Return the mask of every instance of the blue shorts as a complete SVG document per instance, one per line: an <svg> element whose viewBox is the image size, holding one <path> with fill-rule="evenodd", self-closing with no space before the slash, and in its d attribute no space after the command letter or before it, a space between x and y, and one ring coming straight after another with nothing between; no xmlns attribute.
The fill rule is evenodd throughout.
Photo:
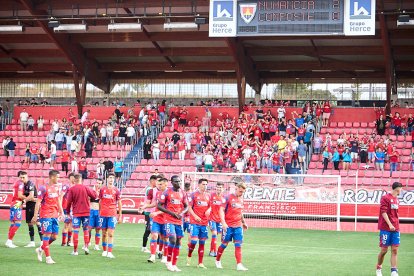
<svg viewBox="0 0 414 276"><path fill-rule="evenodd" d="M399 246L400 244L400 232L395 232L397 231L392 232L388 231L380 230L380 242L379 246L382 247L395 246Z"/></svg>
<svg viewBox="0 0 414 276"><path fill-rule="evenodd" d="M13 207L15 206L11 207L10 208L10 216L9 220L14 222L15 221L21 221L22 219L22 210L21 208Z"/></svg>
<svg viewBox="0 0 414 276"><path fill-rule="evenodd" d="M53 161L56 160L56 154L52 154L51 157L52 162Z"/></svg>
<svg viewBox="0 0 414 276"><path fill-rule="evenodd" d="M64 211L65 218L64 223L71 223L72 221L72 214L68 214L66 210L67 209L62 210Z"/></svg>
<svg viewBox="0 0 414 276"><path fill-rule="evenodd" d="M73 217L72 221L72 225L74 229L78 229L82 225L83 230L84 230L88 229L89 223L89 216L84 216L80 217Z"/></svg>
<svg viewBox="0 0 414 276"><path fill-rule="evenodd" d="M91 208L90 212L89 223L89 227L92 228L99 228L100 226L100 221L99 210L92 210Z"/></svg>
<svg viewBox="0 0 414 276"><path fill-rule="evenodd" d="M209 221L209 226L211 231L216 231L218 235L222 233L222 224L218 222L213 221Z"/></svg>
<svg viewBox="0 0 414 276"><path fill-rule="evenodd" d="M224 237L223 240L223 242L229 242L233 240L235 242L237 242L241 244L243 240L243 231L242 227L228 227Z"/></svg>
<svg viewBox="0 0 414 276"><path fill-rule="evenodd" d="M204 240L208 239L208 233L207 226L194 224L191 224L191 238L197 238L200 240Z"/></svg>
<svg viewBox="0 0 414 276"><path fill-rule="evenodd" d="M115 227L117 223L117 218L115 217L101 217L100 222L100 223L99 227L103 229L115 229Z"/></svg>
<svg viewBox="0 0 414 276"><path fill-rule="evenodd" d="M183 231L189 233L191 233L191 226L189 222L184 221L183 224Z"/></svg>
<svg viewBox="0 0 414 276"><path fill-rule="evenodd" d="M40 218L41 229L42 229L43 234L48 233L54 234L58 234L59 228L58 218Z"/></svg>
<svg viewBox="0 0 414 276"><path fill-rule="evenodd" d="M181 238L184 237L183 229L181 225L177 225L170 223L166 223L165 226L166 235L167 237L176 236L177 238Z"/></svg>
<svg viewBox="0 0 414 276"><path fill-rule="evenodd" d="M159 234L164 236L166 235L165 226L164 224L160 224L156 222L153 221L151 225L151 233L159 233Z"/></svg>

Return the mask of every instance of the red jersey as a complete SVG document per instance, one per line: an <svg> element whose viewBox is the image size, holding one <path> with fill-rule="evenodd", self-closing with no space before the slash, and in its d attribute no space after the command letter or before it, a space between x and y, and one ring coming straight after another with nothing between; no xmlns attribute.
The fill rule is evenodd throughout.
<svg viewBox="0 0 414 276"><path fill-rule="evenodd" d="M90 215L90 199L97 199L97 193L90 188L81 184L78 184L71 187L68 192L67 199L67 203L66 210L68 214L73 204L73 210L72 212L74 217L81 217Z"/></svg>
<svg viewBox="0 0 414 276"><path fill-rule="evenodd" d="M13 186L13 195L11 205L12 208L16 203L23 201L18 197L19 192L22 192L23 195L24 189L24 183L20 180L17 180Z"/></svg>
<svg viewBox="0 0 414 276"><path fill-rule="evenodd" d="M85 161L81 161L78 163L78 167L79 171L86 171L87 169L87 162Z"/></svg>
<svg viewBox="0 0 414 276"><path fill-rule="evenodd" d="M188 203L187 197L184 191L181 190L175 191L171 188L168 188L160 197L159 202L164 205L164 208L172 212L177 214L181 214L184 210ZM182 225L182 220L174 217L169 214L166 213L164 214L165 218L165 223L169 223L177 225Z"/></svg>
<svg viewBox="0 0 414 276"><path fill-rule="evenodd" d="M194 212L197 216L201 218L200 222L196 221L194 217L190 214L190 223L193 224L201 225L206 226L208 225L208 218L205 213L210 207L210 195L206 192L203 194L198 191L197 191L193 193L192 193L189 199L189 203Z"/></svg>
<svg viewBox="0 0 414 276"><path fill-rule="evenodd" d="M153 218L153 222L155 222L159 224L164 224L165 222L164 213L161 213L154 217ZM158 204L160 198L163 193L163 191L157 190L156 195L153 199L152 202L156 202L154 203ZM157 207L156 209L158 211L159 211Z"/></svg>
<svg viewBox="0 0 414 276"><path fill-rule="evenodd" d="M210 197L210 201L211 211L209 219L211 221L217 222L221 222L219 214L219 211L221 207L225 202L224 196L223 195L219 195L216 193L212 193Z"/></svg>
<svg viewBox="0 0 414 276"><path fill-rule="evenodd" d="M395 163L397 163L399 158L399 153L396 151L392 151L392 152L389 157L390 162Z"/></svg>
<svg viewBox="0 0 414 276"><path fill-rule="evenodd" d="M242 217L243 205L243 201L242 197L238 197L234 194L231 194L225 197L224 209L225 215L225 221L229 227L241 227L242 225Z"/></svg>
<svg viewBox="0 0 414 276"><path fill-rule="evenodd" d="M179 152L180 151L185 150L185 145L184 141L180 140L177 142L177 147Z"/></svg>
<svg viewBox="0 0 414 276"><path fill-rule="evenodd" d="M62 152L61 160L62 158L61 162L69 162L70 155L69 152L65 151Z"/></svg>
<svg viewBox="0 0 414 276"><path fill-rule="evenodd" d="M30 153L34 154L38 154L38 150L39 150L37 146L35 145L34 145L30 147Z"/></svg>
<svg viewBox="0 0 414 276"><path fill-rule="evenodd" d="M58 218L59 206L59 197L61 194L61 188L56 184L57 185L52 185L42 186L39 188L38 195L38 199L41 199L40 213L39 216L41 218Z"/></svg>
<svg viewBox="0 0 414 276"><path fill-rule="evenodd" d="M115 217L117 214L117 204L120 199L120 194L119 190L115 187L110 188L106 187L102 187L100 191L99 197L100 201L100 216L105 217Z"/></svg>
<svg viewBox="0 0 414 276"><path fill-rule="evenodd" d="M331 113L331 107L329 103L325 103L323 106L323 112L326 113Z"/></svg>
<svg viewBox="0 0 414 276"><path fill-rule="evenodd" d="M380 205L380 211L378 223L378 228L379 230L390 231L390 229L384 218L382 216L383 213L387 213L388 216L391 223L395 228L395 231L399 231L399 218L398 214L399 202L398 198L393 196L392 194L388 193L381 198Z"/></svg>

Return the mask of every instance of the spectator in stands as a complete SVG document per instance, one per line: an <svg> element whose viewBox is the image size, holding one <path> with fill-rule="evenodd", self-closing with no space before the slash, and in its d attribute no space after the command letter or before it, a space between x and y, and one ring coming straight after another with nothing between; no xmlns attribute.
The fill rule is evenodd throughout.
<svg viewBox="0 0 414 276"><path fill-rule="evenodd" d="M103 144L106 145L107 139L107 130L106 126L102 126L99 131L100 144L101 143Z"/></svg>
<svg viewBox="0 0 414 276"><path fill-rule="evenodd" d="M91 132L94 140L94 144L98 144L100 136L99 125L100 124L96 121L94 121L92 125Z"/></svg>
<svg viewBox="0 0 414 276"><path fill-rule="evenodd" d="M3 151L5 156L9 156L8 149L8 143L10 142L10 138L11 137L7 136L3 139L2 144Z"/></svg>
<svg viewBox="0 0 414 276"><path fill-rule="evenodd" d="M44 126L44 120L42 115L40 115L37 121L37 125L38 131L42 131Z"/></svg>
<svg viewBox="0 0 414 276"><path fill-rule="evenodd" d="M65 138L64 129L60 129L56 134L54 138L54 139L56 143L57 150L63 150L64 138Z"/></svg>
<svg viewBox="0 0 414 276"><path fill-rule="evenodd" d="M68 132L64 132L64 139L66 146L66 148L67 152L71 153L72 150L71 149L73 136L70 131L66 131Z"/></svg>
<svg viewBox="0 0 414 276"><path fill-rule="evenodd" d="M329 121L332 109L330 104L328 100L326 100L322 107L323 111L323 116L322 114L323 120L323 126L328 127L329 125Z"/></svg>
<svg viewBox="0 0 414 276"><path fill-rule="evenodd" d="M108 173L112 172L112 171L114 168L114 164L111 160L110 161L108 157L105 157L103 164L105 167L104 176L106 177L104 177L105 179L108 174Z"/></svg>
<svg viewBox="0 0 414 276"><path fill-rule="evenodd" d="M90 139L87 139L86 144L85 142L84 149L86 154L86 158L92 158L92 156L94 145L92 138L88 138Z"/></svg>
<svg viewBox="0 0 414 276"><path fill-rule="evenodd" d="M188 153L191 149L191 143L193 136L194 135L190 132L189 128L186 128L186 130L184 134L185 145L185 149Z"/></svg>
<svg viewBox="0 0 414 276"><path fill-rule="evenodd" d="M367 154L368 147L367 143L364 141L368 141L363 139L360 142L360 150L359 154L360 162L366 164L368 159L368 152Z"/></svg>
<svg viewBox="0 0 414 276"><path fill-rule="evenodd" d="M181 135L180 138L176 144L177 149L178 153L179 160L183 160L185 159L186 147L186 142L182 139Z"/></svg>
<svg viewBox="0 0 414 276"><path fill-rule="evenodd" d="M380 171L384 171L385 153L383 151L382 147L378 147L376 152L375 153L374 158L375 156L375 161L376 169Z"/></svg>
<svg viewBox="0 0 414 276"><path fill-rule="evenodd" d="M143 154L144 159L148 159L147 160L151 159L151 157L152 151L151 153L152 144L151 140L148 138L146 138L144 143L143 146Z"/></svg>
<svg viewBox="0 0 414 276"><path fill-rule="evenodd" d="M105 128L106 130L106 134L107 140L110 146L111 145L112 145L114 141L114 129L112 125L110 124L112 123L108 123ZM101 134L102 136L102 131Z"/></svg>
<svg viewBox="0 0 414 276"><path fill-rule="evenodd" d="M301 139L297 148L298 156L299 165L303 173L305 170L305 166L306 156L308 149L307 145L305 144L303 139Z"/></svg>
<svg viewBox="0 0 414 276"><path fill-rule="evenodd" d="M320 133L316 133L316 135L313 140L313 153L316 154L320 154L321 152L321 148L323 144L323 141L319 134Z"/></svg>
<svg viewBox="0 0 414 276"><path fill-rule="evenodd" d="M32 131L34 130L34 126L35 122L34 117L33 119L32 115L29 115L28 119L27 120L27 130Z"/></svg>
<svg viewBox="0 0 414 276"><path fill-rule="evenodd" d="M334 167L335 170L339 170L340 156L340 155L337 148L335 146L334 151L332 156L332 160Z"/></svg>
<svg viewBox="0 0 414 276"><path fill-rule="evenodd" d="M48 150L48 144L47 142L43 144L42 144L39 149L39 153L40 163L42 163L44 165Z"/></svg>
<svg viewBox="0 0 414 276"><path fill-rule="evenodd" d="M350 157L351 155L352 162L357 162L359 155L359 143L357 139L353 139L349 141L350 153Z"/></svg>
<svg viewBox="0 0 414 276"><path fill-rule="evenodd" d="M133 124L128 124L128 126L126 130L126 144L131 145L135 144L134 143L135 129L132 125Z"/></svg>
<svg viewBox="0 0 414 276"><path fill-rule="evenodd" d="M30 162L34 163L38 163L39 162L39 158L38 156L39 152L39 148L37 144L36 143L32 143L30 147Z"/></svg>
<svg viewBox="0 0 414 276"><path fill-rule="evenodd" d="M50 169L54 169L54 166L56 162L57 154L57 149L55 140L53 140L51 141L50 150Z"/></svg>
<svg viewBox="0 0 414 276"><path fill-rule="evenodd" d="M54 140L54 135L56 135L59 131L59 127L60 129L59 123L57 119L53 119L55 120L52 122L51 126L53 133L53 138Z"/></svg>
<svg viewBox="0 0 414 276"><path fill-rule="evenodd" d="M88 110L85 111L87 112L84 112L81 118L81 124L84 124L88 119L90 112L89 108Z"/></svg>
<svg viewBox="0 0 414 276"><path fill-rule="evenodd" d="M75 135L73 135L71 139L70 150L71 151L71 155L74 156L75 152L78 153L80 150L80 142L79 144Z"/></svg>
<svg viewBox="0 0 414 276"><path fill-rule="evenodd" d="M66 176L67 176L69 168L68 166L70 157L70 155L68 151L63 151L61 157L61 161L62 171L66 172Z"/></svg>
<svg viewBox="0 0 414 276"><path fill-rule="evenodd" d="M168 159L172 160L173 158L174 144L172 140L168 137L165 138L164 147L166 155L166 159L168 160Z"/></svg>
<svg viewBox="0 0 414 276"><path fill-rule="evenodd" d="M215 160L210 150L209 152L208 150L207 154L205 154L203 158L205 170L205 172L212 172L213 170L213 163Z"/></svg>
<svg viewBox="0 0 414 276"><path fill-rule="evenodd" d="M105 177L105 164L104 166L103 161L101 158L100 160L97 164L96 169L96 177L99 179L104 179Z"/></svg>
<svg viewBox="0 0 414 276"><path fill-rule="evenodd" d="M198 172L202 172L203 162L203 155L200 151L196 151L194 156L195 160L196 171Z"/></svg>
<svg viewBox="0 0 414 276"><path fill-rule="evenodd" d="M385 134L386 126L386 121L383 116L382 113L377 120L376 119L376 123L375 121L376 125L377 134L382 136L383 135Z"/></svg>
<svg viewBox="0 0 414 276"><path fill-rule="evenodd" d="M148 123L144 123L140 129L140 140L143 145L147 139L147 137L149 137L151 133L150 134L150 129L148 125L146 124Z"/></svg>
<svg viewBox="0 0 414 276"><path fill-rule="evenodd" d="M116 179L116 181L118 184L119 186L121 178L124 167L124 163L123 162L120 158L121 157L116 157L114 163L114 171Z"/></svg>
<svg viewBox="0 0 414 276"><path fill-rule="evenodd" d="M123 123L120 123L119 127L119 131L118 138L119 144L120 146L124 146L125 145L126 137L126 132L127 128L125 122L121 122Z"/></svg>
<svg viewBox="0 0 414 276"><path fill-rule="evenodd" d="M20 114L20 126L22 131L26 131L27 129L27 122L29 115L26 111L26 110L24 107L22 111Z"/></svg>
<svg viewBox="0 0 414 276"><path fill-rule="evenodd" d="M88 178L87 171L87 164L88 164L85 157L81 157L81 161L78 162L78 168L79 172L82 176L82 179L86 179Z"/></svg>
<svg viewBox="0 0 414 276"><path fill-rule="evenodd" d="M411 158L410 162L411 164L412 170L414 173L414 152L412 153L411 154ZM414 144L414 139L413 142Z"/></svg>
<svg viewBox="0 0 414 276"><path fill-rule="evenodd" d="M164 100L162 101L160 106L158 106L158 110L160 118L160 121L163 122L165 121L166 105L166 100Z"/></svg>
<svg viewBox="0 0 414 276"><path fill-rule="evenodd" d="M327 170L330 158L330 154L327 147L324 147L324 149L322 153L323 161L322 160L323 166L322 175L326 169Z"/></svg>
<svg viewBox="0 0 414 276"><path fill-rule="evenodd" d="M397 171L397 166L399 161L399 157L400 155L398 151L397 150L396 146L393 146L392 149L392 151L389 156L390 168L390 176L392 176L392 172L395 171Z"/></svg>
<svg viewBox="0 0 414 276"><path fill-rule="evenodd" d="M282 119L285 118L286 110L284 106L282 105L277 109L278 119L279 123L282 122Z"/></svg>
<svg viewBox="0 0 414 276"><path fill-rule="evenodd" d="M407 134L410 135L414 129L414 119L412 114L410 113L407 119Z"/></svg>
<svg viewBox="0 0 414 276"><path fill-rule="evenodd" d="M159 160L160 158L160 144L155 138L152 143L151 152L152 150L153 159L155 160Z"/></svg>
<svg viewBox="0 0 414 276"><path fill-rule="evenodd" d="M349 148L346 148L344 153L342 154L343 168L344 170L349 171L350 165L352 162L353 161Z"/></svg>
<svg viewBox="0 0 414 276"><path fill-rule="evenodd" d="M26 164L30 163L31 156L30 149L30 143L27 143L26 145L24 159L22 162L23 163L28 163Z"/></svg>

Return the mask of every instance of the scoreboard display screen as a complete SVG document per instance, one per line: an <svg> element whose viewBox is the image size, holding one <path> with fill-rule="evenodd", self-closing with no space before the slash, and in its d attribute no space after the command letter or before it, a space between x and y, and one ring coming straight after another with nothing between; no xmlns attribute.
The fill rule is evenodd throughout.
<svg viewBox="0 0 414 276"><path fill-rule="evenodd" d="M237 36L294 35L340 35L344 34L344 0L305 0L299 1L257 0L255 1L237 1Z"/></svg>

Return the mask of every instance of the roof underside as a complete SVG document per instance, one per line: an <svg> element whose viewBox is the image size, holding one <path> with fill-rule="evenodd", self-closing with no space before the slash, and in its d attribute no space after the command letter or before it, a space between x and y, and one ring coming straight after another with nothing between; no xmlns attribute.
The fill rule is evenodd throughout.
<svg viewBox="0 0 414 276"><path fill-rule="evenodd" d="M108 79L171 78L236 78L238 60L227 38L208 38L208 25L201 25L200 30L171 32L164 31L163 27L166 17L171 17L171 21L193 21L196 14L208 18L209 0L166 1L156 0L147 1L109 0L102 1L90 0L6 0L0 6L0 25L15 24L18 18L25 27L25 31L21 33L0 33L0 78L71 78L74 67L97 87L105 87ZM389 43L396 76L398 82L414 82L414 26L396 27L397 17L402 8L409 13L414 12L414 0L397 1L393 0L377 0L377 24L375 36L352 37L340 36L285 36L241 37L235 39L241 46L253 74L257 75L261 83L296 80L326 82L355 82L355 80L371 82L384 82L387 64L385 43ZM88 31L81 33L55 33L47 27L48 18L52 15L60 19L61 23L80 23L81 20L72 18L84 18L88 26ZM117 22L135 22L138 16L144 27L142 32L108 32L107 26L114 17ZM386 26L388 30L389 40L385 40L381 35L379 16L381 12L385 13Z"/></svg>

